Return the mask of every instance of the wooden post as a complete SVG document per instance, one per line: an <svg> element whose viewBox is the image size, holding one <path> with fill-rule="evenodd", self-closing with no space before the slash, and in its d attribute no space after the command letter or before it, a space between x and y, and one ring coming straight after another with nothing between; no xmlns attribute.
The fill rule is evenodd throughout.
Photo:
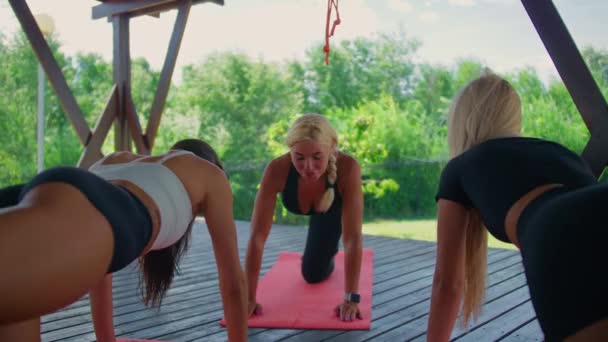
<svg viewBox="0 0 608 342"><path fill-rule="evenodd" d="M179 6L179 11L175 21L173 33L168 47L167 52L154 99L145 135L145 140L148 144L148 148L152 150L166 100L177 58L191 6L191 0L184 0Z"/></svg>
<svg viewBox="0 0 608 342"><path fill-rule="evenodd" d="M131 151L130 138L126 113L127 109L127 97L130 96L131 71L130 64L130 50L129 41L130 35L128 15L121 15L113 18L113 40L114 44L113 51L113 58L114 82L117 86L118 90L118 111L115 123L115 147L116 151Z"/></svg>
<svg viewBox="0 0 608 342"><path fill-rule="evenodd" d="M608 161L608 120L608 107L606 101L592 76L567 28L560 16L552 0L521 0L550 56L587 127L591 133L591 137L582 154L591 167L596 176L600 176Z"/></svg>
<svg viewBox="0 0 608 342"><path fill-rule="evenodd" d="M25 0L8 0L20 23L37 57L57 95L64 112L70 121L84 147L78 166L86 168L102 156L101 147L113 122L115 130L115 151L131 151L131 138L133 138L139 154L149 154L159 125L171 79L190 9L193 4L209 2L223 5L225 0L139 0L115 2L108 1L92 8L93 19L107 17L113 23L113 71L114 85L103 112L97 121L94 132L90 130L69 86ZM135 106L132 100L131 89L130 32L129 26L130 18L142 15L155 15L179 7L179 11L156 93L150 120L146 132L148 136L143 134Z"/></svg>

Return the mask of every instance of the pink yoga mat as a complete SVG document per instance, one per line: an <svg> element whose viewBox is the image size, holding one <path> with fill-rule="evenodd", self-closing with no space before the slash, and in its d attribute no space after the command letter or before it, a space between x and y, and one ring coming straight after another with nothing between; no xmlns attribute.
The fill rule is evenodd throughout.
<svg viewBox="0 0 608 342"><path fill-rule="evenodd" d="M350 322L342 322L335 314L334 308L343 301L344 289L344 252L339 252L335 259L335 269L328 279L318 284L309 284L304 281L301 275L301 253L282 252L277 261L259 282L257 292L257 299L263 308L263 314L249 318L248 327L273 328L309 329L370 330L372 297L373 273L373 250L364 248L360 275L359 290L361 297L361 302L359 306L363 319Z"/></svg>

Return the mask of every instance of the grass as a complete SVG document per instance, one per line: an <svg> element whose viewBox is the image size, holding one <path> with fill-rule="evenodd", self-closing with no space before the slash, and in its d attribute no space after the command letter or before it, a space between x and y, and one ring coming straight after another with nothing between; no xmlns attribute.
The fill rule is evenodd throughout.
<svg viewBox="0 0 608 342"><path fill-rule="evenodd" d="M416 240L436 241L436 220L403 220L399 221L393 220L383 220L379 221L369 222L363 224L363 234L375 235L398 238L404 238ZM502 242L489 235L488 236L488 246L492 248L496 248L517 249L514 245Z"/></svg>

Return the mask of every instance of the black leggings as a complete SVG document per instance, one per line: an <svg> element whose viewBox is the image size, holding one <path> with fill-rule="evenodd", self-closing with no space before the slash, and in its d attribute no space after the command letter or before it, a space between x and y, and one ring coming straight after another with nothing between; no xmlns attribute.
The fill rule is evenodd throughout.
<svg viewBox="0 0 608 342"><path fill-rule="evenodd" d="M152 222L148 209L142 204L140 200L123 187L115 185L90 172L74 167L57 167L45 171L39 174L23 187L20 196L19 201L32 189L41 184L57 182L70 184L82 192L90 202L108 221L112 227L114 242L114 252L108 271L110 273L120 270L139 257L151 237L152 231Z"/></svg>
<svg viewBox="0 0 608 342"><path fill-rule="evenodd" d="M549 190L530 203L523 212L518 222L518 237L521 247L523 262L532 300L538 319L547 341L561 340L602 319L608 319L608 185L599 184L576 190L569 190L564 187Z"/></svg>
<svg viewBox="0 0 608 342"><path fill-rule="evenodd" d="M302 259L301 270L303 278L309 283L317 283L322 281L329 277L334 269L334 256L338 253L339 240L342 232L341 215L342 211L341 206L335 205L327 212L323 214L311 214L309 221L309 225L307 239Z"/></svg>

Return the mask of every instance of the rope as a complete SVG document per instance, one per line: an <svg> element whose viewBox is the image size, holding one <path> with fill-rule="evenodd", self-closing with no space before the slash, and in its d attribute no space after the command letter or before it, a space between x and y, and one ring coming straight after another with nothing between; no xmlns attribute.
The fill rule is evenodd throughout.
<svg viewBox="0 0 608 342"><path fill-rule="evenodd" d="M325 64L328 65L329 63L330 46L329 42L329 38L333 36L336 26L341 23L338 7L339 3L339 0L328 0L328 5L326 21L325 38L325 46L322 48L325 53ZM332 26L330 31L330 24L331 14L332 8L335 8L336 18L333 22Z"/></svg>

